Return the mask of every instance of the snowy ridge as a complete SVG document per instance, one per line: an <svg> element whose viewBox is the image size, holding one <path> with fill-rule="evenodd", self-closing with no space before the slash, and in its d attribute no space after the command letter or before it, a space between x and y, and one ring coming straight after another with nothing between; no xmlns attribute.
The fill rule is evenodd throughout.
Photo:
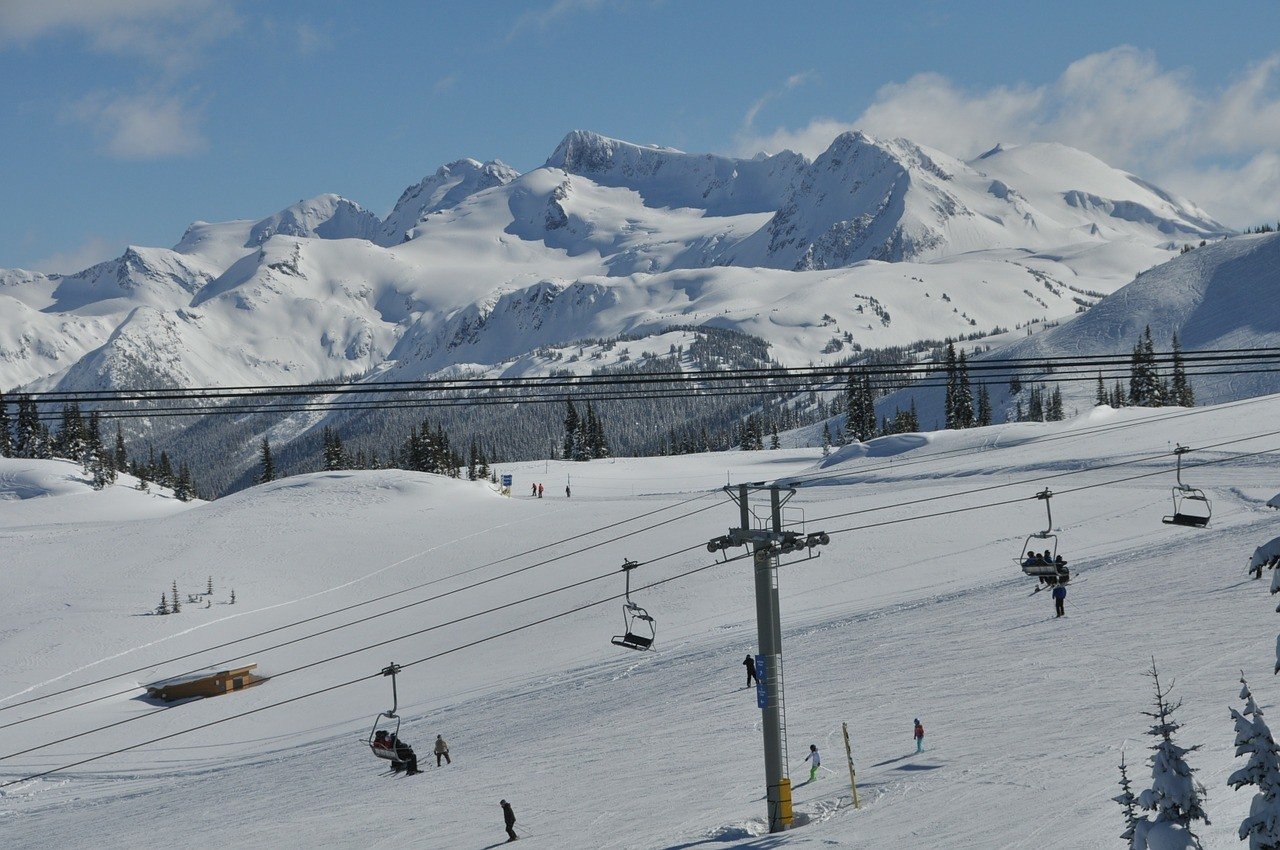
<svg viewBox="0 0 1280 850"><path fill-rule="evenodd" d="M1108 293L1168 256L1172 244L1224 231L1201 211L1081 153L1057 145L999 149L969 164L909 142L845 133L814 161L789 152L743 160L632 144L576 130L565 137L544 166L521 176L499 161L456 160L408 188L385 219L338 195L318 195L262 219L192 224L173 249L130 247L121 257L69 276L0 271L0 298L20 301L0 317L0 387L107 388L125 380L138 385L308 382L384 370L423 375L461 363L491 365L545 345L708 322L758 335L774 346L779 362L801 364L845 357L853 345L878 346L960 335L1073 313L1085 293Z"/></svg>

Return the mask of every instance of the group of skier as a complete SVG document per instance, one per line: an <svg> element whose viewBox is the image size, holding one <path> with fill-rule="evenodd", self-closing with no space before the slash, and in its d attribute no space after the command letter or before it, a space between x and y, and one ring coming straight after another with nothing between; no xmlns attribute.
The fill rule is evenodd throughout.
<svg viewBox="0 0 1280 850"><path fill-rule="evenodd" d="M540 483L531 483L531 498L543 498L544 492L544 485ZM571 498L571 486L566 482L565 491L566 498Z"/></svg>
<svg viewBox="0 0 1280 850"><path fill-rule="evenodd" d="M373 743L373 748L389 751L395 755L392 764L392 770L397 773L404 770L406 776L418 774L422 772L418 767L416 754L410 745L395 735L384 731L377 731ZM437 766L441 766L442 761L447 764L451 764L448 746L441 735L437 735L433 751L437 759Z"/></svg>
<svg viewBox="0 0 1280 850"><path fill-rule="evenodd" d="M810 773L808 781L813 782L817 777L817 773L821 765L821 757L816 745L810 745L809 752L804 761L810 762ZM759 683L755 661L751 655L747 654L742 663L746 670L746 687ZM924 728L920 721L918 717L914 721L913 733L917 753L923 752ZM1056 594L1060 588L1063 592L1062 597L1065 598L1065 589L1060 584L1054 592L1061 613L1062 599Z"/></svg>

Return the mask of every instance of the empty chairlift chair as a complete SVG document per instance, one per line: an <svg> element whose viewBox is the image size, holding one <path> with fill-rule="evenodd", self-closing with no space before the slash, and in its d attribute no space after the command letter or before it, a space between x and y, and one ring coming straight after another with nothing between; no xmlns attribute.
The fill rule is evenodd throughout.
<svg viewBox="0 0 1280 850"><path fill-rule="evenodd" d="M643 608L630 600L630 572L640 565L635 561L626 560L621 568L626 579L625 603L623 607L624 627L624 634L612 637L611 643L617 646L634 650L645 651L652 649L656 636L656 624L654 618Z"/></svg>
<svg viewBox="0 0 1280 850"><path fill-rule="evenodd" d="M1070 583L1070 573L1066 560L1058 553L1058 538L1053 529L1050 500L1053 494L1048 488L1036 494L1036 498L1045 502L1048 522L1047 530L1033 532L1026 538L1017 560L1026 575L1035 578L1045 586L1053 586Z"/></svg>
<svg viewBox="0 0 1280 850"><path fill-rule="evenodd" d="M1174 451L1177 464L1176 471L1177 477L1175 485L1172 489L1173 515L1163 517L1163 523L1196 528L1205 528L1212 517L1211 503L1202 490L1181 482L1181 456L1190 451L1190 448L1177 445Z"/></svg>

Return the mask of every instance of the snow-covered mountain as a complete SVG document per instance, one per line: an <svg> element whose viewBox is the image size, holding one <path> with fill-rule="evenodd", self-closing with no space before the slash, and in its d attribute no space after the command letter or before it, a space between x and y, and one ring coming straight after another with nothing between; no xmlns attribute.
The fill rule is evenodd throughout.
<svg viewBox="0 0 1280 850"><path fill-rule="evenodd" d="M385 219L336 194L306 199L263 219L192 224L172 249L129 247L121 257L68 276L0 270L0 386L73 389L144 385L303 382L380 371L415 377L463 363L492 366L542 347L588 336L659 333L669 325L711 324L760 335L783 363L822 362L847 355L851 347L902 344L926 337L957 336L1074 312L1167 258L1178 244L1222 235L1227 230L1199 209L1081 152L1053 144L996 149L968 163L905 141L845 133L814 161L790 152L744 159L636 145L577 130L565 137L544 166L522 175L498 161L457 160L407 189Z"/></svg>

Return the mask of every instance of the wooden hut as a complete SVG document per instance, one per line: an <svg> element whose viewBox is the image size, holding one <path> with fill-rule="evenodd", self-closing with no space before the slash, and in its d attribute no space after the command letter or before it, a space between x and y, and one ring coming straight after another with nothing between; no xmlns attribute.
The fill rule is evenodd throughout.
<svg viewBox="0 0 1280 850"><path fill-rule="evenodd" d="M246 665L220 670L206 670L154 682L145 686L149 697L169 701L198 697L214 696L243 689L264 679L251 673L258 665L251 663Z"/></svg>

